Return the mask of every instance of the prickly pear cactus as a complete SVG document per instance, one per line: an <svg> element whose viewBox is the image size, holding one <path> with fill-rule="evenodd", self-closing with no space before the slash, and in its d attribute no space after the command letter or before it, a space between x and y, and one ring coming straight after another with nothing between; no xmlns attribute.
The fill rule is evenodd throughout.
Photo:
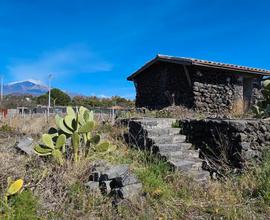
<svg viewBox="0 0 270 220"><path fill-rule="evenodd" d="M94 112L90 111L84 107L80 107L78 112L76 114L72 107L68 106L70 107L67 107L67 115L63 118L58 115L55 116L55 121L58 129L59 129L64 133L68 135L72 135L74 132L83 133L87 133L92 131L94 127L95 123L94 125L93 113Z"/></svg>
<svg viewBox="0 0 270 220"><path fill-rule="evenodd" d="M81 140L83 140L84 146L84 152L88 152L90 145L90 140L92 137L91 133L93 130L95 126L94 117L93 112L84 107L80 107L78 112L75 112L72 107L68 106L66 112L68 113L63 118L58 115L55 116L55 120L57 127L59 130L59 132L64 134L68 137L71 137L71 141L74 153L74 160L77 161L78 159L78 155L80 150Z"/></svg>
<svg viewBox="0 0 270 220"><path fill-rule="evenodd" d="M56 139L56 142L53 141L53 136L49 134L43 134L41 139L43 143L44 144L39 144L34 147L34 149L35 153L41 156L43 156L52 155L59 164L62 165L64 161L63 156L62 154L65 152L66 136L63 134L59 135Z"/></svg>
<svg viewBox="0 0 270 220"><path fill-rule="evenodd" d="M263 83L262 87L262 91L263 99L256 104L258 105L254 105L252 109L256 116L256 117L261 118L265 118L270 117L270 80L265 80Z"/></svg>
<svg viewBox="0 0 270 220"><path fill-rule="evenodd" d="M50 128L48 134L44 134L42 137L43 144L36 145L34 149L38 155L43 156L52 155L59 164L63 164L65 155L69 159L68 152L74 153L71 157L75 162L79 160L81 155L89 157L91 152L100 153L104 153L113 151L116 148L107 142L101 142L101 136L93 132L95 125L94 116L93 112L84 107L80 107L76 113L72 107L67 107L66 112L68 113L63 117L56 115L55 118L55 122L58 129ZM67 145L67 151L66 150L66 141L69 137L71 140L71 146Z"/></svg>

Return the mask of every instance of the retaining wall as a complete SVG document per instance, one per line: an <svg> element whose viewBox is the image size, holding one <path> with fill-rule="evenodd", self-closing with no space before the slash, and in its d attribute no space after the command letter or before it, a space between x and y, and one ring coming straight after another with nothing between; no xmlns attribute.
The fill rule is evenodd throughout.
<svg viewBox="0 0 270 220"><path fill-rule="evenodd" d="M201 149L202 154L217 159L223 158L225 154L231 164L232 165L237 168L242 168L249 163L260 162L262 158L264 150L270 145L270 123L263 120L238 120L216 119L204 119L202 120L190 119L181 121L180 123L182 127L182 133L186 135L188 142L192 143L197 148Z"/></svg>

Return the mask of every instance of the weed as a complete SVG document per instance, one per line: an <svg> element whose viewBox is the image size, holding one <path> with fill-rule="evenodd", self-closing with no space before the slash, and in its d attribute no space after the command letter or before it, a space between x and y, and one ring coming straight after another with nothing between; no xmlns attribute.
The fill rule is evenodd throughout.
<svg viewBox="0 0 270 220"><path fill-rule="evenodd" d="M3 124L0 128L0 132L8 132L6 133L10 132L13 132L14 130L15 129L7 124Z"/></svg>
<svg viewBox="0 0 270 220"><path fill-rule="evenodd" d="M257 170L258 182L258 194L264 199L267 204L270 204L270 152L266 153L265 157L264 157L262 166Z"/></svg>
<svg viewBox="0 0 270 220"><path fill-rule="evenodd" d="M266 154L263 164L251 170L240 176L233 176L222 182L211 182L207 185L200 185L179 172L172 172L166 163L158 160L152 155L146 152L129 148L120 138L124 131L123 129L107 124L97 126L97 132L101 133L112 143L118 146L117 150L105 155L95 154L90 158L84 157L75 164L69 160L62 166L41 159L37 157L29 158L4 149L0 153L0 190L3 195L6 188L6 177L11 176L15 179L21 176L33 191L27 190L22 192L19 196L10 200L14 206L14 219L37 219L39 215L44 219L93 219L97 218L104 219L265 219L269 218L270 212L269 206L270 196L270 156ZM130 169L135 172L142 183L146 195L139 200L126 201L119 205L118 214L112 209L110 198L90 193L83 185L87 182L94 160L104 159L114 164L125 163L130 164ZM15 128L21 131L18 127Z"/></svg>
<svg viewBox="0 0 270 220"><path fill-rule="evenodd" d="M171 112L166 109L163 109L156 112L156 117L159 118L171 118L172 117Z"/></svg>
<svg viewBox="0 0 270 220"><path fill-rule="evenodd" d="M2 217L5 219L20 220L32 220L39 219L37 215L38 206L38 202L36 197L34 196L30 190L26 190L21 193L15 196L12 196L9 200L10 207L8 212L5 212Z"/></svg>
<svg viewBox="0 0 270 220"><path fill-rule="evenodd" d="M24 220L38 219L37 215L38 205L38 201L36 197L34 196L30 190L26 190L19 194L18 196L14 197L14 206L13 204L14 209L14 213L15 219L22 220L26 219Z"/></svg>
<svg viewBox="0 0 270 220"><path fill-rule="evenodd" d="M169 173L169 167L166 163L161 161L157 161L154 159L152 159L152 162L146 162L145 167L136 170L136 173L141 181L143 182L145 192L149 193L152 197L157 198L168 198L172 195L172 191L169 188L167 184L164 180L165 176Z"/></svg>
<svg viewBox="0 0 270 220"><path fill-rule="evenodd" d="M178 120L172 123L172 128L182 128L182 124L181 121Z"/></svg>
<svg viewBox="0 0 270 220"><path fill-rule="evenodd" d="M234 117L239 118L243 115L244 111L244 101L240 99L236 100L234 100L234 101L231 108L230 114Z"/></svg>

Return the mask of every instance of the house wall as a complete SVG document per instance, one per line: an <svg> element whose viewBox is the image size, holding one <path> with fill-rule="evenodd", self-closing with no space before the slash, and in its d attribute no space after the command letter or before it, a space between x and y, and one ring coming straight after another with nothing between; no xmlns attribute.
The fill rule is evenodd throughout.
<svg viewBox="0 0 270 220"><path fill-rule="evenodd" d="M258 79L245 79L247 76L233 72L212 69L204 67L187 66L171 63L157 62L145 70L134 79L135 87L136 85L136 107L145 107L151 109L161 109L168 106L174 105L182 105L189 108L193 108L197 111L213 114L221 114L229 112L237 113L241 113L251 105L254 100L252 83Z"/></svg>
<svg viewBox="0 0 270 220"><path fill-rule="evenodd" d="M238 114L248 111L250 107L256 102L258 90L259 89L252 86L256 83L258 87L258 78L254 78L254 75L250 75L246 74L229 71L211 69L202 67L192 67L193 90L194 92L194 105L195 109L199 111L212 113L219 114L227 113Z"/></svg>
<svg viewBox="0 0 270 220"><path fill-rule="evenodd" d="M134 83L136 88L136 107L145 107L151 109L161 109L168 106L175 104L176 105L181 105L189 107L192 107L193 103L193 94L192 87L189 86L184 70L183 66L175 64L166 65L168 64L163 62L158 62L153 65L139 75L134 79Z"/></svg>
<svg viewBox="0 0 270 220"><path fill-rule="evenodd" d="M243 112L243 77L235 73L226 72L221 70L216 70L203 68L193 67L192 74L193 83L194 99L194 106L197 111L213 113L224 113L228 112L235 111Z"/></svg>

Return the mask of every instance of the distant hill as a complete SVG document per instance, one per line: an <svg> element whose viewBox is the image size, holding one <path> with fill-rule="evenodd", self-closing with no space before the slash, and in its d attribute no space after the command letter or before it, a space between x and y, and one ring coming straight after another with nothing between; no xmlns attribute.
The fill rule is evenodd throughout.
<svg viewBox="0 0 270 220"><path fill-rule="evenodd" d="M21 81L19 82L13 82L6 85L4 85L4 95L29 95L38 96L44 94L48 91L48 87L43 85L41 85L31 81Z"/></svg>

